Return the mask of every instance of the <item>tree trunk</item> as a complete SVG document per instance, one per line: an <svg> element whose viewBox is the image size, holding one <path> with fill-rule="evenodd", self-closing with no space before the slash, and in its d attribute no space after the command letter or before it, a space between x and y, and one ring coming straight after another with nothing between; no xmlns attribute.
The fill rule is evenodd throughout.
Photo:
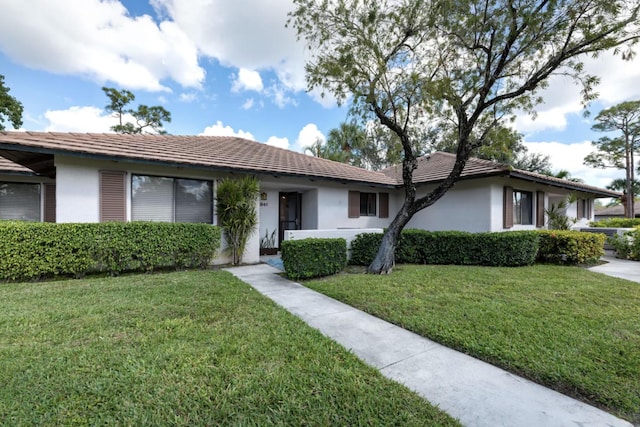
<svg viewBox="0 0 640 427"><path fill-rule="evenodd" d="M392 272L395 262L395 252L401 231L411 218L407 211L406 202L399 214L394 219L383 236L377 255L369 266L367 272L371 274L388 274Z"/></svg>

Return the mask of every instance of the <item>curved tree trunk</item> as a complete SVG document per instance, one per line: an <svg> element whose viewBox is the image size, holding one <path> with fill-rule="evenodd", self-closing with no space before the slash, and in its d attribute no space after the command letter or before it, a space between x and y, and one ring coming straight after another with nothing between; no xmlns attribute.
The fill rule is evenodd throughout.
<svg viewBox="0 0 640 427"><path fill-rule="evenodd" d="M387 274L392 272L395 262L395 251L400 234L406 224L407 224L413 215L408 215L407 206L403 206L402 210L396 216L383 236L377 255L369 266L366 272L373 274Z"/></svg>

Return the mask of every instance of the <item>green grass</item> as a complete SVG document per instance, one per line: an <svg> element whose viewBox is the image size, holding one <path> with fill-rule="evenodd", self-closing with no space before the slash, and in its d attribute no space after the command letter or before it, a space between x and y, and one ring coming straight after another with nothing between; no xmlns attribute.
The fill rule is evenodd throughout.
<svg viewBox="0 0 640 427"><path fill-rule="evenodd" d="M413 425L458 425L453 420L402 386L386 379L345 350L226 272L198 271L165 274L124 276L117 278L5 284L0 285L0 421L2 425Z"/></svg>
<svg viewBox="0 0 640 427"><path fill-rule="evenodd" d="M344 274L304 283L309 287L436 341L593 404L640 424L640 284L613 278L579 268L542 265L518 268L500 268L457 266L423 266L401 265L390 275Z"/></svg>

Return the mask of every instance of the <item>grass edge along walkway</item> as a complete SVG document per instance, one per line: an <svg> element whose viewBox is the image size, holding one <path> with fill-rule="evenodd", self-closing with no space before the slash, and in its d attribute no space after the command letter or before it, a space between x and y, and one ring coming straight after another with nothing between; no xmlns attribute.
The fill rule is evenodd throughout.
<svg viewBox="0 0 640 427"><path fill-rule="evenodd" d="M581 268L540 265L531 267L503 268L456 266L425 266L399 265L391 275L381 276L358 274L346 274L305 282L308 287L447 346L483 360L558 391L599 407L635 423L640 423L640 286L635 283L597 274Z"/></svg>
<svg viewBox="0 0 640 427"><path fill-rule="evenodd" d="M0 361L0 420L3 425L74 425L78 424L145 425L458 425L455 421L406 388L385 378L344 349L226 272L195 271L49 282L1 284L0 289Z"/></svg>

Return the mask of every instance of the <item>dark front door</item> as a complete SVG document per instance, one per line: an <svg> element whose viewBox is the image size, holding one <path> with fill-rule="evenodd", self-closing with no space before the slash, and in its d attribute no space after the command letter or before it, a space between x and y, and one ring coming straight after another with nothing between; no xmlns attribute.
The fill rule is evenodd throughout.
<svg viewBox="0 0 640 427"><path fill-rule="evenodd" d="M279 195L279 238L278 245L280 248L280 244L284 238L284 230L301 230L301 200L302 194L295 192L281 192Z"/></svg>

